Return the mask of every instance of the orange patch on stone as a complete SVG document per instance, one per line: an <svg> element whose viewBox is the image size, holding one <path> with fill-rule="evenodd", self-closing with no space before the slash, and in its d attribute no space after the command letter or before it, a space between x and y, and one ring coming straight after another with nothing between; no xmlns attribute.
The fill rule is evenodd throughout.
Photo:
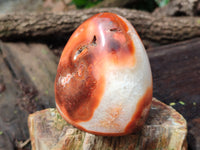
<svg viewBox="0 0 200 150"><path fill-rule="evenodd" d="M119 116L121 112L122 108L122 107L120 104L118 107L110 108L108 108L106 112L107 112L107 116L102 120L100 121L100 125L98 126L102 126L106 128L118 128L120 126L117 122L116 124L115 121Z"/></svg>

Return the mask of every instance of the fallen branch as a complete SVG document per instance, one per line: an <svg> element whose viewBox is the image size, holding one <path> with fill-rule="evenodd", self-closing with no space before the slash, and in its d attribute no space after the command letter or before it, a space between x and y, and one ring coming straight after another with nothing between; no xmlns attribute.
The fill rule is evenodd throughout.
<svg viewBox="0 0 200 150"><path fill-rule="evenodd" d="M193 16L198 15L199 11L198 5L199 7L200 3L200 0L171 0L168 5L167 5L163 7L158 7L153 13L153 15L166 16Z"/></svg>
<svg viewBox="0 0 200 150"><path fill-rule="evenodd" d="M102 8L100 9L96 9L76 10L70 11L63 13L56 14L50 13L37 14L31 13L33 14L17 14L0 16L0 39L5 40L22 40L35 39L40 40L44 39L46 40L50 39L54 41L66 39L80 24L89 17L97 13L102 12L112 12L116 13L125 17L133 24L140 35L143 39L145 39L161 43L171 43L176 41L180 41L200 36L200 17L164 17L154 16L147 12L127 9L111 8Z"/></svg>

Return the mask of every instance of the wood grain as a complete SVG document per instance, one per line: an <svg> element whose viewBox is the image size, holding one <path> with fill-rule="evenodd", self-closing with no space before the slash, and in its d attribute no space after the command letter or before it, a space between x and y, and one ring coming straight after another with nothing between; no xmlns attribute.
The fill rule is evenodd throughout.
<svg viewBox="0 0 200 150"><path fill-rule="evenodd" d="M155 99L153 101L150 112L149 117L146 123L140 132L135 133L124 136L116 137L99 136L87 133L88 132L81 131L74 127L66 123L66 122L55 109L48 109L37 112L29 116L29 127L31 138L32 146L33 150L69 150L73 149L82 150L112 150L116 149L121 150L146 149L150 150L161 149L167 149L186 150L187 148L185 139L187 131L186 123L183 117L179 114L172 108L166 105Z"/></svg>
<svg viewBox="0 0 200 150"><path fill-rule="evenodd" d="M154 16L147 12L128 9L112 8L100 8L96 9L74 10L56 14L54 13L26 13L28 14L19 13L0 16L0 39L5 40L22 40L26 41L28 40L43 41L47 41L52 44L54 44L61 41L65 43L66 40L77 27L84 21L93 15L102 12L112 12L120 15L128 19L134 26L138 32L142 39L153 41L160 43L170 43L178 41L182 41L188 39L200 36L200 21L199 17L172 17Z"/></svg>
<svg viewBox="0 0 200 150"><path fill-rule="evenodd" d="M0 150L14 150L15 146L15 141L19 141L22 140L22 141L28 138L28 133L27 120L28 114L26 111L20 110L20 109L17 104L17 100L19 97L21 93L18 89L17 84L16 86L15 80L7 67L8 66L4 63L2 55L0 53L0 83L4 85L5 86L5 90L0 93L0 129L1 133L0 138Z"/></svg>
<svg viewBox="0 0 200 150"><path fill-rule="evenodd" d="M150 61L153 75L154 91L153 95L167 104L171 104L169 103L174 102L177 104L173 107L177 110L188 120L192 119L196 117L200 117L200 92L199 94L200 88L200 38L187 41L159 47L152 49L148 49L148 54ZM184 103L180 104L182 100Z"/></svg>
<svg viewBox="0 0 200 150"><path fill-rule="evenodd" d="M49 49L46 45L41 44L37 44L31 43L33 44L17 43L0 43L0 47L3 53L3 56L15 78L18 79L22 79L25 83L26 84L33 86L39 92L39 96L42 104L45 108L47 107L51 107L55 106L54 97L54 81L56 73L58 60Z"/></svg>
<svg viewBox="0 0 200 150"><path fill-rule="evenodd" d="M56 72L57 63L57 59L49 49L46 45L41 44L9 43L4 43L0 42L0 85L4 86L4 89L0 91L0 133L1 131L0 140L0 150L13 150L19 148L17 142L23 142L29 138L28 128L27 123L28 114L33 112L37 110L43 109L48 107L52 107L55 105L54 98L54 80ZM30 149L30 147L26 146L26 149Z"/></svg>

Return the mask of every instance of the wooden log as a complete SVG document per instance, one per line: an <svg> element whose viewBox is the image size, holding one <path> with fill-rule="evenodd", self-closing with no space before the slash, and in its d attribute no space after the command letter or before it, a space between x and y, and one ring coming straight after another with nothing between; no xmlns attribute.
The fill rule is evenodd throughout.
<svg viewBox="0 0 200 150"><path fill-rule="evenodd" d="M159 101L154 98L153 101L148 119L145 124L141 131L134 134L118 137L112 137L98 136L81 131L74 127L66 123L66 122L55 109L48 109L40 111L30 115L28 121L30 134L32 145L32 150L69 150L73 149L82 150L89 150L93 149L98 150L119 149L117 150L134 149L146 149L150 150L161 149L168 149L185 150L187 149L186 138L187 131L186 122L184 118L177 112L172 108Z"/></svg>
<svg viewBox="0 0 200 150"><path fill-rule="evenodd" d="M199 133L200 125L200 117L198 117L188 122L188 130L189 128L188 133L188 142L190 142L190 149L193 150L199 150L200 148L200 131Z"/></svg>
<svg viewBox="0 0 200 150"><path fill-rule="evenodd" d="M153 15L160 16L192 16L197 15L199 10L198 11L198 6L200 3L200 1L198 0L171 0L167 5L163 7L159 7L154 10Z"/></svg>
<svg viewBox="0 0 200 150"><path fill-rule="evenodd" d="M46 45L41 44L37 44L31 43L33 44L17 43L4 43L0 42L0 47L2 51L4 59L7 63L10 68L11 71L16 79L22 79L25 83L26 84L32 86L38 91L39 95L40 102L45 108L47 107L51 107L55 106L54 101L54 81L56 73L57 68L58 58L53 55L53 54ZM50 98L53 101L49 101Z"/></svg>
<svg viewBox="0 0 200 150"><path fill-rule="evenodd" d="M189 127L188 128L188 145L191 150L196 150L200 145L199 141L200 137L200 132L195 132L200 129L193 122L194 119L200 118L200 93L199 95L200 87L200 38L195 39L177 43L168 45L150 49L148 49L148 54L150 61L153 75L154 89L153 95L159 99L161 99L165 103L171 105L180 113L184 116L188 122Z"/></svg>
<svg viewBox="0 0 200 150"><path fill-rule="evenodd" d="M38 14L32 13L20 14L18 13L0 16L0 39L5 40L28 40L47 41L51 43L59 42L61 41L65 43L66 39L83 21L95 14L101 12L111 12L116 13L128 19L134 26L138 32L140 36L144 39L161 43L169 43L177 41L182 41L186 39L189 39L200 36L200 21L199 17L164 17L154 16L147 12L127 9L111 8L103 8L99 9L74 10L66 12L57 14L51 13L42 13Z"/></svg>
<svg viewBox="0 0 200 150"><path fill-rule="evenodd" d="M154 91L153 95L167 104L172 103L174 108L184 116L188 120L190 120L200 116L200 100L199 102L200 96L199 94L200 88L200 38L195 39L182 42L164 46L158 47L156 48L148 49L148 54L150 61L151 66L153 75Z"/></svg>
<svg viewBox="0 0 200 150"><path fill-rule="evenodd" d="M28 134L27 120L28 114L26 111L21 110L18 106L18 99L21 93L18 89L18 88L12 75L6 64L5 65L1 52L0 54L0 84L4 86L4 91L3 89L0 93L0 150L14 150L16 147L15 142L18 141L23 141L27 139L29 137Z"/></svg>

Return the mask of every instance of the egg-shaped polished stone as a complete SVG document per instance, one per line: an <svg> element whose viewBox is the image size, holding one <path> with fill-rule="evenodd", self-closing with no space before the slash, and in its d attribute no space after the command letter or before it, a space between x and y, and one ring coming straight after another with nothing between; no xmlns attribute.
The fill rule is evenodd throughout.
<svg viewBox="0 0 200 150"><path fill-rule="evenodd" d="M143 45L137 33L131 24L124 18L116 14L110 13L100 13L90 18L80 25L70 38L64 49L59 62L55 83L55 96L57 109L65 120L78 128L91 133L99 135L114 136L118 136L128 134L140 128L146 119L150 108L152 97L152 76L148 58Z"/></svg>

